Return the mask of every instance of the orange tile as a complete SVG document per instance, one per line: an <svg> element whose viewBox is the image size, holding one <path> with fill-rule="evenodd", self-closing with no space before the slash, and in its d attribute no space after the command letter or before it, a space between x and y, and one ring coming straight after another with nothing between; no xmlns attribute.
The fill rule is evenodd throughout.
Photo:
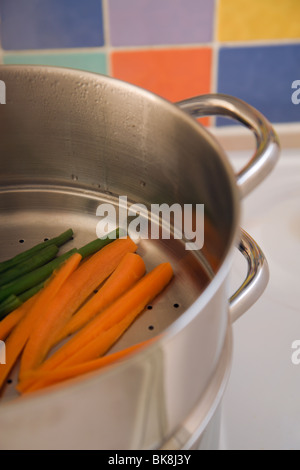
<svg viewBox="0 0 300 470"><path fill-rule="evenodd" d="M209 93L211 89L211 80L212 52L210 48L195 48L183 49L166 49L131 51L117 51L113 52L111 57L112 73L114 77L136 85L148 90L161 96L172 102L178 101L202 94ZM200 121L208 126L210 120L206 118Z"/></svg>

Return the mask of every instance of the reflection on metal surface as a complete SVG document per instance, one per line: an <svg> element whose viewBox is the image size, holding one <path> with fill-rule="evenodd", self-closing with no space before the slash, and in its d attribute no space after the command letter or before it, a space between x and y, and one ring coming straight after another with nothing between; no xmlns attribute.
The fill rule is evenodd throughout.
<svg viewBox="0 0 300 470"><path fill-rule="evenodd" d="M204 95L183 101L178 104L182 109L193 116L198 118L204 115L220 115L230 117L240 122L250 129L254 133L256 140L256 152L250 161L246 163L242 170L237 173L237 184L243 197L252 191L271 171L277 162L279 155L280 145L276 134L268 120L255 109L241 100L231 96L219 94L212 95Z"/></svg>
<svg viewBox="0 0 300 470"><path fill-rule="evenodd" d="M268 284L269 278L269 270L267 261L261 249L253 239L243 229L239 248L241 252L247 260L248 264L248 272L246 278L241 286L230 298L230 313L231 321L234 322L254 304L262 294Z"/></svg>
<svg viewBox="0 0 300 470"><path fill-rule="evenodd" d="M162 445L161 450L170 449L174 450L185 449L217 450L219 442L220 422L220 413L221 401L226 388L230 373L232 354L232 332L230 325L220 360L209 383L198 404L177 430L175 434Z"/></svg>

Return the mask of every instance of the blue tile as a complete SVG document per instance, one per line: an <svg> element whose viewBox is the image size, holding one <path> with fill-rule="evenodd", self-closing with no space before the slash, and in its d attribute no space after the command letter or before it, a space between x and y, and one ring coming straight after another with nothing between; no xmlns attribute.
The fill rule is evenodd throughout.
<svg viewBox="0 0 300 470"><path fill-rule="evenodd" d="M300 122L300 105L292 104L292 82L300 79L300 44L287 45L221 48L219 54L218 83L218 92L233 95L239 97L258 109L273 123ZM217 125L232 125L233 121L221 118L217 118Z"/></svg>
<svg viewBox="0 0 300 470"><path fill-rule="evenodd" d="M104 42L103 25L102 4L102 0L6 0L0 0L1 30L1 39L3 50L46 49L62 48L85 47L96 47L103 46Z"/></svg>

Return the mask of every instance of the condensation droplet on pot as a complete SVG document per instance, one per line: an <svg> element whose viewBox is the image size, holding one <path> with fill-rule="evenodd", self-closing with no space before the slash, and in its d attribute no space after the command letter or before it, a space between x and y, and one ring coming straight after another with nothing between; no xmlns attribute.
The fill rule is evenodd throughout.
<svg viewBox="0 0 300 470"><path fill-rule="evenodd" d="M72 173L71 177L73 181L78 181L78 176L77 176L73 174Z"/></svg>

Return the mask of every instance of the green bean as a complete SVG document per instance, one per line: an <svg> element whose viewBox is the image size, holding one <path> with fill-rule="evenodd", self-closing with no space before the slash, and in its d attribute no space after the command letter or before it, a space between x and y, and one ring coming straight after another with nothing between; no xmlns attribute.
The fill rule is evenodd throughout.
<svg viewBox="0 0 300 470"><path fill-rule="evenodd" d="M0 304L0 321L4 319L7 315L17 308L22 305L23 302L16 295L12 294Z"/></svg>
<svg viewBox="0 0 300 470"><path fill-rule="evenodd" d="M73 254L77 252L77 249L73 249L58 257L41 267L33 271L22 276L14 281L13 281L0 287L0 303L12 294L18 295L35 286L48 278L53 272L56 269L60 266L62 262L69 258Z"/></svg>
<svg viewBox="0 0 300 470"><path fill-rule="evenodd" d="M98 238L87 244L77 250L80 255L84 258L91 255L95 253L119 237L119 229L116 229L116 230L108 234L106 238Z"/></svg>
<svg viewBox="0 0 300 470"><path fill-rule="evenodd" d="M33 296L41 290L44 286L45 282L42 282L28 290L18 296L17 296L13 294L11 295L2 302L0 304L0 321L3 319L10 313L16 309Z"/></svg>
<svg viewBox="0 0 300 470"><path fill-rule="evenodd" d="M69 229L56 237L43 242L23 252L8 260L4 261L0 263L0 273L5 271L28 259L33 255L50 245L55 245L59 247L63 245L73 237L73 229Z"/></svg>
<svg viewBox="0 0 300 470"><path fill-rule="evenodd" d="M9 301L9 296L15 296L21 303L27 300L41 289L46 281L54 271L56 269L67 259L74 253L80 253L83 259L95 253L119 237L120 233L119 229L115 230L106 236L108 237L100 239L98 238L78 249L74 248L66 253L61 255L44 265L4 285L0 286L0 319L1 317L1 306L6 308L5 304L7 301L7 306L13 305L13 298ZM17 302L15 299L15 306Z"/></svg>
<svg viewBox="0 0 300 470"><path fill-rule="evenodd" d="M19 293L18 299L23 303L29 299L37 293L44 287L46 280L42 282L20 294Z"/></svg>
<svg viewBox="0 0 300 470"><path fill-rule="evenodd" d="M28 259L21 262L15 266L5 271L0 277L0 286L4 285L40 267L44 265L53 259L57 255L59 248L55 245L51 245L41 250L34 255Z"/></svg>

